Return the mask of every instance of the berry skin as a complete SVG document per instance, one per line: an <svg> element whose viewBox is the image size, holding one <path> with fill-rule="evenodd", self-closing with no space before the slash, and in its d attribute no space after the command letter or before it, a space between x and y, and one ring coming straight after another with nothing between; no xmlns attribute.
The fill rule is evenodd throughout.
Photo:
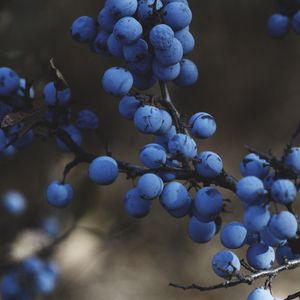
<svg viewBox="0 0 300 300"><path fill-rule="evenodd" d="M172 126L172 118L170 114L165 110L164 109L160 109L161 114L162 118L162 125L158 131L155 133L158 135L166 135L171 128Z"/></svg>
<svg viewBox="0 0 300 300"><path fill-rule="evenodd" d="M113 33L116 39L122 43L124 45L128 45L132 44L138 40L141 36L143 32L143 29L140 23L135 19L131 17L125 17L121 19L115 24L115 25Z"/></svg>
<svg viewBox="0 0 300 300"><path fill-rule="evenodd" d="M86 16L81 16L74 21L71 27L71 33L73 38L77 41L81 43L89 43L93 41L96 36L97 31L96 27L96 23L94 19L92 17Z"/></svg>
<svg viewBox="0 0 300 300"><path fill-rule="evenodd" d="M160 201L163 207L168 211L173 211L178 210L184 207L189 203L190 203L190 197L186 188L181 183L177 182L171 182L165 186L162 193L160 197Z"/></svg>
<svg viewBox="0 0 300 300"><path fill-rule="evenodd" d="M123 48L123 55L126 61L129 62L138 62L148 56L148 46L147 42L142 39L138 39L135 43L129 45L125 45Z"/></svg>
<svg viewBox="0 0 300 300"><path fill-rule="evenodd" d="M235 274L240 270L240 262L238 258L233 252L229 251L220 251L213 257L211 265L212 265L212 268L216 275L217 275L223 278L227 278L230 277Z"/></svg>
<svg viewBox="0 0 300 300"><path fill-rule="evenodd" d="M244 157L240 165L240 171L243 176L255 176L262 179L262 178L266 177L269 172L270 168L268 163L263 159L262 159L257 155L253 153L250 153Z"/></svg>
<svg viewBox="0 0 300 300"><path fill-rule="evenodd" d="M170 48L173 42L174 36L174 32L172 28L167 25L163 24L160 24L153 27L150 32L149 38L152 45L155 49L164 50Z"/></svg>
<svg viewBox="0 0 300 300"><path fill-rule="evenodd" d="M18 192L14 191L9 191L4 194L2 200L2 204L6 212L13 215L19 215L23 213L25 211L26 207L26 200L23 195Z"/></svg>
<svg viewBox="0 0 300 300"><path fill-rule="evenodd" d="M100 156L92 161L89 167L89 171L88 171L90 179L94 182L100 185L109 185L111 184L117 179L119 171L117 162L112 158L108 156Z"/></svg>
<svg viewBox="0 0 300 300"><path fill-rule="evenodd" d="M260 232L261 241L268 246L275 247L277 247L283 245L287 242L285 239L280 239L276 236L273 233L270 228L270 226L266 227Z"/></svg>
<svg viewBox="0 0 300 300"><path fill-rule="evenodd" d="M108 55L110 54L108 50L107 42L110 35L108 32L102 30L98 32L95 38L91 43L90 46L92 51L98 54Z"/></svg>
<svg viewBox="0 0 300 300"><path fill-rule="evenodd" d="M298 225L296 217L291 213L287 211L283 211L278 214L272 216L270 223L270 230L278 239L282 239L282 240L286 239L290 239L295 237L297 233Z"/></svg>
<svg viewBox="0 0 300 300"><path fill-rule="evenodd" d="M270 212L268 207L260 206L252 206L248 208L244 214L243 222L248 231L252 233L256 233L262 231L268 224L270 220L271 216Z"/></svg>
<svg viewBox="0 0 300 300"><path fill-rule="evenodd" d="M114 96L125 96L131 89L133 85L133 78L130 72L127 70L123 68L119 67L112 67L105 72L102 79L102 83L104 90Z"/></svg>
<svg viewBox="0 0 300 300"><path fill-rule="evenodd" d="M286 167L292 171L298 176L300 176L300 148L294 147L293 147L288 154L286 158L284 163Z"/></svg>
<svg viewBox="0 0 300 300"><path fill-rule="evenodd" d="M108 8L109 8L112 15L117 18L120 18L128 16L132 16L136 12L138 4L138 1L136 0L108 0L106 4Z"/></svg>
<svg viewBox="0 0 300 300"><path fill-rule="evenodd" d="M158 144L148 144L141 149L140 154L140 159L143 164L147 167L151 169L154 168L158 168L165 164L166 164L167 155L165 149L161 146Z"/></svg>
<svg viewBox="0 0 300 300"><path fill-rule="evenodd" d="M199 75L197 66L190 60L186 59L182 59L180 63L180 72L178 76L174 81L175 85L179 86L180 87L187 87L192 85L196 83Z"/></svg>
<svg viewBox="0 0 300 300"><path fill-rule="evenodd" d="M263 183L259 178L252 176L247 176L243 178L237 183L237 189L236 193L239 198L243 201L249 204L255 204L261 201L266 193Z"/></svg>
<svg viewBox="0 0 300 300"><path fill-rule="evenodd" d="M107 47L110 54L116 57L123 58L123 46L121 42L117 40L114 34L112 33L108 38L107 43Z"/></svg>
<svg viewBox="0 0 300 300"><path fill-rule="evenodd" d="M168 66L176 64L180 62L183 56L183 48L181 44L178 39L174 38L170 47L164 50L156 49L155 52L155 57L158 63L165 66Z"/></svg>
<svg viewBox="0 0 300 300"><path fill-rule="evenodd" d="M97 129L99 126L99 119L96 113L91 110L85 109L86 110L82 110L78 113L76 123L77 127L81 129Z"/></svg>
<svg viewBox="0 0 300 300"><path fill-rule="evenodd" d="M220 239L222 243L226 248L233 249L238 249L242 247L246 242L247 238L247 230L244 225L238 222L230 222L225 225L222 230L220 235Z"/></svg>
<svg viewBox="0 0 300 300"><path fill-rule="evenodd" d="M158 131L162 124L162 117L159 109L153 106L147 105L144 106L139 108L136 112L134 116L134 123L136 127L140 132L145 133L154 133Z"/></svg>
<svg viewBox="0 0 300 300"><path fill-rule="evenodd" d="M0 96L8 96L18 89L20 85L20 78L15 71L10 68L4 67L0 67Z"/></svg>
<svg viewBox="0 0 300 300"><path fill-rule="evenodd" d="M195 197L194 206L194 213L196 217L200 220L205 222L209 222L215 220L221 210L223 205L222 198L222 197L219 191L213 188L209 187L205 187L198 190L198 191Z"/></svg>
<svg viewBox="0 0 300 300"><path fill-rule="evenodd" d="M296 187L292 181L285 179L280 179L275 181L272 185L271 190L272 198L277 202L281 204L287 204L292 202L295 200L297 193Z"/></svg>
<svg viewBox="0 0 300 300"><path fill-rule="evenodd" d="M139 107L141 106L141 102L135 97L133 96L127 96L127 95L123 97L119 103L119 107L118 108L119 112L122 116L123 117L128 120L133 120L134 116L134 115Z"/></svg>
<svg viewBox="0 0 300 300"><path fill-rule="evenodd" d="M197 156L196 170L198 174L206 178L212 178L217 176L220 175L223 169L223 163L221 159L216 153L209 151L200 152Z"/></svg>
<svg viewBox="0 0 300 300"><path fill-rule="evenodd" d="M280 14L274 14L268 19L267 26L268 33L271 37L276 38L282 38L288 33L289 29L289 18Z"/></svg>
<svg viewBox="0 0 300 300"><path fill-rule="evenodd" d="M57 181L53 181L48 187L47 192L47 199L49 204L57 208L63 208L67 206L71 201L73 197L73 190L70 184L62 184Z"/></svg>
<svg viewBox="0 0 300 300"><path fill-rule="evenodd" d="M251 292L247 299L248 300L275 300L271 294L270 291L263 288L256 288L255 290Z"/></svg>
<svg viewBox="0 0 300 300"><path fill-rule="evenodd" d="M54 238L58 236L60 229L60 223L58 219L59 218L53 217L49 217L45 219L44 219L41 225L42 230L49 236Z"/></svg>
<svg viewBox="0 0 300 300"><path fill-rule="evenodd" d="M69 88L65 88L67 89L57 91L55 86L54 82L49 82L49 83L45 85L43 92L45 104L49 106L53 106L57 104L56 103L60 106L64 106L68 104L70 102L71 98L71 92Z"/></svg>
<svg viewBox="0 0 300 300"><path fill-rule="evenodd" d="M191 23L192 19L192 13L189 7L183 3L179 2L173 2L168 4L167 4L163 10L163 17L164 23L165 23L170 26L173 30L177 31L182 29L189 25Z"/></svg>
<svg viewBox="0 0 300 300"><path fill-rule="evenodd" d="M114 17L111 12L109 8L106 5L99 13L97 19L97 21L101 29L101 30L105 30L106 32L110 33L112 32L115 25L118 20L118 18Z"/></svg>
<svg viewBox="0 0 300 300"><path fill-rule="evenodd" d="M78 145L81 145L82 141L82 137L80 132L77 128L77 127L71 124L62 128L70 137L73 141L75 143ZM68 147L63 141L58 138L56 138L56 142L58 146L62 151L66 152L70 151Z"/></svg>
<svg viewBox="0 0 300 300"><path fill-rule="evenodd" d="M191 126L191 130L193 135L199 138L204 139L211 137L215 132L216 130L216 123L214 119L210 114L202 112L194 114L189 121L189 125Z"/></svg>
<svg viewBox="0 0 300 300"><path fill-rule="evenodd" d="M292 18L291 25L292 25L292 29L298 34L300 34L300 11L297 12L297 14L296 12Z"/></svg>
<svg viewBox="0 0 300 300"><path fill-rule="evenodd" d="M249 264L253 267L258 270L266 270L271 269L273 265L275 260L275 253L273 248L263 244L259 243L250 246L247 252L247 260Z"/></svg>
<svg viewBox="0 0 300 300"><path fill-rule="evenodd" d="M195 40L193 36L190 32L188 27L185 28L179 31L175 32L175 38L179 40L183 48L183 54L185 55L189 53L194 49L195 45Z"/></svg>
<svg viewBox="0 0 300 300"><path fill-rule="evenodd" d="M158 197L159 197L163 190L164 186L162 179L156 175L151 173L149 173L140 177L137 183L137 188L139 193L141 197L142 198L146 200L152 200Z"/></svg>
<svg viewBox="0 0 300 300"><path fill-rule="evenodd" d="M154 1L156 0L140 0L139 2L137 11L138 17L141 21L145 21L149 19L153 14L154 10ZM162 8L163 6L162 2L159 0L156 3L156 10L158 10Z"/></svg>
<svg viewBox="0 0 300 300"><path fill-rule="evenodd" d="M194 140L188 136L184 134L178 133L180 134L176 134L169 140L168 144L169 152L175 155L181 155L188 159L190 159L194 158L197 154L197 146Z"/></svg>
<svg viewBox="0 0 300 300"><path fill-rule="evenodd" d="M153 67L153 72L158 79L162 81L171 81L178 77L180 72L180 64L178 63L169 66L165 66L161 64L156 60L154 60L153 62L152 69Z"/></svg>
<svg viewBox="0 0 300 300"><path fill-rule="evenodd" d="M189 236L194 242L199 243L206 243L212 239L216 233L216 226L215 222L211 222L207 223L206 222L202 222L195 217L192 217L189 222L188 227L188 232Z"/></svg>
<svg viewBox="0 0 300 300"><path fill-rule="evenodd" d="M137 189L138 188L133 188L126 193L124 200L124 207L127 213L131 216L135 218L142 218L148 215L150 211L152 202L148 200L141 198Z"/></svg>

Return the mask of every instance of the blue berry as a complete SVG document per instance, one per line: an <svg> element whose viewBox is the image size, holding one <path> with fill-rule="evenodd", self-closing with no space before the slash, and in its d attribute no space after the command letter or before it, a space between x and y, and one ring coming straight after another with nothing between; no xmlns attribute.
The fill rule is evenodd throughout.
<svg viewBox="0 0 300 300"><path fill-rule="evenodd" d="M10 68L4 67L0 67L0 96L8 96L18 89L20 85L20 78L15 71Z"/></svg>
<svg viewBox="0 0 300 300"><path fill-rule="evenodd" d="M123 97L119 103L119 108L118 106L119 112L124 118L129 120L133 120L135 114L137 110L141 105L141 101L139 101L136 97L132 96L127 96L127 95Z"/></svg>
<svg viewBox="0 0 300 300"><path fill-rule="evenodd" d="M277 179L272 185L271 190L272 198L277 202L283 204L287 204L293 202L295 199L297 194L297 190L293 182L289 180L285 179Z"/></svg>
<svg viewBox="0 0 300 300"><path fill-rule="evenodd" d="M125 17L121 19L115 24L115 25L113 33L116 39L120 41L123 45L128 45L133 43L137 41L141 36L143 32L143 29L141 25L137 20L132 17Z"/></svg>
<svg viewBox="0 0 300 300"><path fill-rule="evenodd" d="M163 50L168 49L172 45L174 37L174 32L170 26L164 24L160 24L153 27L150 32L149 38L152 45L155 49L158 49Z"/></svg>
<svg viewBox="0 0 300 300"><path fill-rule="evenodd" d="M162 118L161 113L159 109L153 106L147 105L144 106L139 108L136 112L134 116L134 123L136 127L140 132L145 133L154 133L159 130L162 124Z"/></svg>
<svg viewBox="0 0 300 300"><path fill-rule="evenodd" d="M20 80L20 85L18 90L17 91L17 95L21 97L25 97L25 92L27 87L27 83L26 79L22 78ZM35 96L35 92L33 87L32 85L29 89L29 96L30 100L33 100Z"/></svg>
<svg viewBox="0 0 300 300"><path fill-rule="evenodd" d="M108 38L107 43L107 47L110 54L116 57L123 58L123 46L121 42L117 40L114 34L111 34Z"/></svg>
<svg viewBox="0 0 300 300"><path fill-rule="evenodd" d="M199 75L197 66L190 60L186 59L182 59L180 63L180 71L177 78L174 81L175 84L180 87L185 87L190 86L196 83L197 80Z"/></svg>
<svg viewBox="0 0 300 300"><path fill-rule="evenodd" d="M197 154L197 146L194 140L187 135L179 133L180 134L176 134L169 140L168 145L169 150L172 154L177 155L181 155L186 158L190 159L194 158Z"/></svg>
<svg viewBox="0 0 300 300"><path fill-rule="evenodd" d="M190 32L188 27L185 28L179 31L175 32L175 38L179 40L182 46L183 50L183 54L185 55L189 53L194 49L195 45L195 40L193 36Z"/></svg>
<svg viewBox="0 0 300 300"><path fill-rule="evenodd" d="M191 127L192 134L199 138L205 139L210 137L215 133L216 129L216 124L215 120L210 114L202 112L194 114L191 118L190 117L189 123Z"/></svg>
<svg viewBox="0 0 300 300"><path fill-rule="evenodd" d="M154 60L153 63L152 68L153 66L153 71L155 75L159 80L164 81L169 81L173 80L178 77L178 76L180 72L180 64L178 63L169 66L165 66L159 63L158 61Z"/></svg>
<svg viewBox="0 0 300 300"><path fill-rule="evenodd" d="M101 29L109 33L111 33L118 19L117 17L113 16L109 8L110 7L105 6L99 13L97 19L97 21Z"/></svg>
<svg viewBox="0 0 300 300"><path fill-rule="evenodd" d="M215 222L211 222L207 223L206 222L202 222L195 217L192 217L189 222L188 227L188 232L189 236L194 242L201 243L206 243L212 239L216 233L216 226Z"/></svg>
<svg viewBox="0 0 300 300"><path fill-rule="evenodd" d="M294 147L293 147L288 154L284 162L285 166L292 171L298 176L300 176L300 148Z"/></svg>
<svg viewBox="0 0 300 300"><path fill-rule="evenodd" d="M285 260L291 260L300 258L300 254L297 254L293 253L292 249L287 245L283 245L283 246L278 247L276 251L276 256L277 262L281 265L285 263Z"/></svg>
<svg viewBox="0 0 300 300"><path fill-rule="evenodd" d="M263 200L266 193L263 182L258 178L254 176L247 176L238 181L236 189L236 193L239 198L243 201L249 204L255 204L262 201Z"/></svg>
<svg viewBox="0 0 300 300"><path fill-rule="evenodd" d="M270 228L270 226L266 227L260 232L260 234L261 240L265 245L273 247L277 247L283 245L287 242L285 239L280 239L276 236L273 233Z"/></svg>
<svg viewBox="0 0 300 300"><path fill-rule="evenodd" d="M164 186L162 179L156 175L151 173L147 173L140 177L137 183L137 188L139 193L142 198L148 200L152 200L158 197L159 197L163 190Z"/></svg>
<svg viewBox="0 0 300 300"><path fill-rule="evenodd" d="M55 207L60 208L66 207L71 201L73 197L73 192L72 187L68 184L62 184L57 181L53 181L48 187L47 192L47 199L49 204Z"/></svg>
<svg viewBox="0 0 300 300"><path fill-rule="evenodd" d="M179 2L173 2L168 4L167 4L163 10L163 19L165 23L171 27L174 31L180 30L184 28L190 24L192 20L192 13L190 9L186 4Z"/></svg>
<svg viewBox="0 0 300 300"><path fill-rule="evenodd" d="M251 292L247 299L248 300L275 300L271 294L270 291L263 288L256 288L255 290Z"/></svg>
<svg viewBox="0 0 300 300"><path fill-rule="evenodd" d="M230 222L225 225L222 230L220 235L220 239L223 245L227 248L232 249L236 249L240 248L246 243L247 237L247 230L244 225L238 222Z"/></svg>
<svg viewBox="0 0 300 300"><path fill-rule="evenodd" d="M243 221L245 226L249 232L256 233L262 231L268 224L270 220L271 216L270 212L268 207L260 206L252 206L248 208L244 214L244 217Z"/></svg>
<svg viewBox="0 0 300 300"><path fill-rule="evenodd" d="M123 96L127 94L131 89L133 85L133 78L130 72L127 70L123 68L119 67L112 67L105 72L102 79L102 83L104 90L114 96Z"/></svg>
<svg viewBox="0 0 300 300"><path fill-rule="evenodd" d="M97 31L96 24L95 20L91 17L87 16L81 16L74 21L71 27L71 33L73 38L77 41L81 43L89 43L93 41L96 35Z"/></svg>
<svg viewBox="0 0 300 300"><path fill-rule="evenodd" d="M138 188L133 188L126 193L124 200L124 207L127 213L131 216L135 218L142 218L148 215L150 211L151 207L152 201L146 200L140 197L139 193L137 189Z"/></svg>
<svg viewBox="0 0 300 300"><path fill-rule="evenodd" d="M183 56L183 48L181 44L178 39L174 38L170 47L166 49L162 50L158 49L155 50L155 57L158 63L165 66L168 66L176 64L180 62Z"/></svg>
<svg viewBox="0 0 300 300"><path fill-rule="evenodd" d="M222 198L222 197L219 191L213 188L209 187L204 187L199 190L196 194L194 204L194 212L195 216L201 220L201 221L208 222L215 220L218 215L221 211L223 205Z"/></svg>
<svg viewBox="0 0 300 300"><path fill-rule="evenodd" d="M104 54L108 55L109 53L108 47L107 45L108 39L110 36L111 35L107 32L102 30L98 32L95 38L91 43L90 46L92 51L98 54Z"/></svg>
<svg viewBox="0 0 300 300"><path fill-rule="evenodd" d="M57 217L48 217L43 220L42 223L41 227L42 229L48 236L53 237L57 237L59 233L60 229L60 223Z"/></svg>
<svg viewBox="0 0 300 300"><path fill-rule="evenodd" d="M206 178L212 178L217 176L220 175L223 169L223 164L222 160L216 153L209 151L200 152L197 156L196 170L198 174Z"/></svg>
<svg viewBox="0 0 300 300"><path fill-rule="evenodd" d="M161 146L157 144L148 144L141 149L140 154L140 159L143 164L147 167L151 169L158 168L162 166L166 163L167 155L165 149Z"/></svg>
<svg viewBox="0 0 300 300"><path fill-rule="evenodd" d="M267 26L268 33L271 37L276 38L282 38L288 33L289 29L289 18L280 14L274 14L268 19Z"/></svg>
<svg viewBox="0 0 300 300"><path fill-rule="evenodd" d="M263 244L259 243L255 244L254 244L248 248L247 253L247 260L250 265L254 268L258 270L266 270L271 269L275 261L275 253L273 248Z"/></svg>
<svg viewBox="0 0 300 300"><path fill-rule="evenodd" d="M244 177L247 176L255 176L261 178L262 178L266 177L269 172L270 169L269 164L266 160L262 159L257 155L253 153L250 153L244 157L240 165L240 169L241 173Z"/></svg>
<svg viewBox="0 0 300 300"><path fill-rule="evenodd" d="M113 16L119 18L127 16L132 16L136 12L138 4L138 1L136 0L108 0L106 5L108 6Z"/></svg>
<svg viewBox="0 0 300 300"><path fill-rule="evenodd" d="M135 43L128 45L124 45L123 50L123 55L126 61L129 62L137 62L144 59L148 54L148 46L147 42L142 39L140 39L135 42Z"/></svg>
<svg viewBox="0 0 300 300"><path fill-rule="evenodd" d="M284 211L272 216L270 223L270 229L273 234L279 239L290 239L295 237L297 233L298 227L298 225L296 217L291 213L287 211Z"/></svg>
<svg viewBox="0 0 300 300"><path fill-rule="evenodd" d="M5 134L3 130L1 128L0 131L0 152L4 151L7 143L7 139Z"/></svg>
<svg viewBox="0 0 300 300"><path fill-rule="evenodd" d="M20 193L15 191L9 191L4 194L2 199L2 203L6 212L13 215L19 215L23 213L25 211L26 207L26 200L24 196Z"/></svg>
<svg viewBox="0 0 300 300"><path fill-rule="evenodd" d="M100 185L109 185L111 184L117 179L119 171L117 162L112 158L107 156L102 156L97 158L92 161L89 167L89 176L92 181Z"/></svg>
<svg viewBox="0 0 300 300"><path fill-rule="evenodd" d="M172 127L172 123L173 121L171 116L166 110L162 109L160 109L161 114L162 118L162 124L160 128L156 133L158 135L166 135L171 128Z"/></svg>
<svg viewBox="0 0 300 300"><path fill-rule="evenodd" d="M238 258L233 252L229 251L220 251L213 257L211 265L214 272L219 276L223 278L229 278L233 275L238 273L240 269L240 262Z"/></svg>

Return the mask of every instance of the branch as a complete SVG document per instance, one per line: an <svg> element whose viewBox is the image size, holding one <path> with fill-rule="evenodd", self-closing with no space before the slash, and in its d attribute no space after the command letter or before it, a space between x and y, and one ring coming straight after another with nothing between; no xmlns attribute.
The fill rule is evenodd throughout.
<svg viewBox="0 0 300 300"><path fill-rule="evenodd" d="M300 298L300 292L297 292L297 293L290 295L285 299L283 300L290 300Z"/></svg>
<svg viewBox="0 0 300 300"><path fill-rule="evenodd" d="M300 259L292 260L287 262L286 264L270 270L260 271L256 273L244 276L240 275L231 279L215 285L209 286L201 286L197 284L185 285L170 283L169 285L173 287L185 290L196 289L202 292L224 288L228 288L236 286L242 284L247 284L251 285L255 281L261 278L268 277L268 278L277 276L280 273L284 271L296 269L300 266ZM295 299L294 297L289 299Z"/></svg>

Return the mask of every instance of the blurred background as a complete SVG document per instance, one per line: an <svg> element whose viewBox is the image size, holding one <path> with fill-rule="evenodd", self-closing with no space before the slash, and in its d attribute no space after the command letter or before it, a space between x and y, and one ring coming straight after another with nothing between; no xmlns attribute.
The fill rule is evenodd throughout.
<svg viewBox="0 0 300 300"><path fill-rule="evenodd" d="M56 247L52 255L60 267L61 277L57 291L47 299L100 300L207 299L245 299L252 287L242 286L232 289L200 294L197 290L185 292L168 287L168 282L212 284L221 281L211 271L210 262L216 251L222 248L217 236L208 245L198 245L189 240L187 233L187 219L177 220L171 217L155 202L151 215L142 220L134 220L123 213L123 196L131 185L122 175L112 187L98 187L87 179L87 165L80 166L73 170L68 180L75 188L75 200L66 210L58 211L48 207L45 197L46 186L53 180L61 177L64 165L72 159L72 155L60 153L53 141L36 140L29 148L9 159L1 160L0 194L12 188L21 191L29 201L26 216L19 218L1 217L0 250L14 258L29 254L36 247L41 247L45 241L29 226L49 214L56 214L62 221L64 231L76 223L78 227ZM212 139L199 142L199 149L216 151L223 159L226 170L239 178L239 163L246 152L245 143L266 152L271 147L278 155L300 120L299 83L300 37L291 32L283 41L270 39L266 33L266 20L275 10L274 0L226 0L197 1L189 0L193 13L193 22L191 28L197 43L196 48L190 57L199 66L200 78L196 85L187 89L180 89L170 84L171 95L180 111L189 115L199 111L211 113L217 121L218 130ZM138 149L152 139L136 132L132 123L121 118L117 112L118 100L104 93L100 81L102 75L106 68L122 63L110 58L102 57L90 52L88 48L73 41L69 33L70 25L75 18L81 15L96 16L104 1L62 0L0 0L0 65L12 67L20 74L34 80L37 96L41 98L43 85L51 79L48 67L49 58L53 57L71 86L74 102L74 112L87 107L95 109L100 117L103 132L111 138L113 154L122 160L138 162ZM275 295L283 297L299 289L297 270L283 275L275 280ZM89 134L85 141L85 146L90 152L104 154L104 136ZM241 205L234 195L225 191L224 195L233 200L232 213L224 215L224 220L242 220ZM152 93L160 93L157 88Z"/></svg>

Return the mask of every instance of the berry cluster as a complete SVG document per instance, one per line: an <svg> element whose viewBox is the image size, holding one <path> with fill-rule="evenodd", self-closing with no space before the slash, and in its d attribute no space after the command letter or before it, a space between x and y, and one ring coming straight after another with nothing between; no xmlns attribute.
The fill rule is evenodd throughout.
<svg viewBox="0 0 300 300"><path fill-rule="evenodd" d="M100 11L96 22L92 17L82 16L75 20L71 28L72 37L81 43L87 43L94 52L117 57L125 60L128 68L115 67L108 70L103 77L103 87L108 93L118 96L124 96L134 87L141 90L146 90L152 87L158 80L165 81L173 81L177 86L184 87L194 84L198 77L198 71L196 65L184 56L193 50L195 43L194 39L189 30L189 25L192 19L192 14L187 1L135 0L108 0Z"/></svg>

